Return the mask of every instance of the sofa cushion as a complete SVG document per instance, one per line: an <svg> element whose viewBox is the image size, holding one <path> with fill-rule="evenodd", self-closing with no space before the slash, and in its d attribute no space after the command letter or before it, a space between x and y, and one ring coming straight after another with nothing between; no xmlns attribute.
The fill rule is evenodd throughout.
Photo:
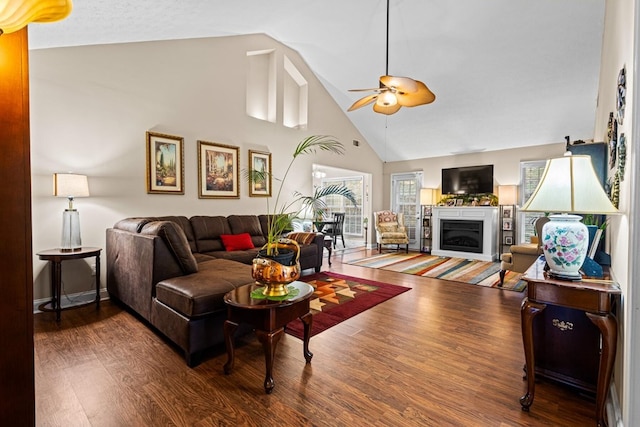
<svg viewBox="0 0 640 427"><path fill-rule="evenodd" d="M266 242L265 236L258 216L254 215L229 215L227 218L232 234L248 233L251 237L254 247L262 247Z"/></svg>
<svg viewBox="0 0 640 427"><path fill-rule="evenodd" d="M294 232L287 234L287 238L291 239L302 245L308 245L312 243L315 239L316 235L316 233L310 232Z"/></svg>
<svg viewBox="0 0 640 427"><path fill-rule="evenodd" d="M197 252L197 247L193 230L190 220L184 216L162 216L155 219L162 221L171 221L179 225L182 229L190 246L191 252Z"/></svg>
<svg viewBox="0 0 640 427"><path fill-rule="evenodd" d="M205 253L215 251L225 251L220 235L225 234L233 234L226 217L222 216L195 216L190 218L191 223L194 233L198 253Z"/></svg>
<svg viewBox="0 0 640 427"><path fill-rule="evenodd" d="M232 235L223 234L220 236L226 251L234 251L251 249L255 247L248 232L239 234L230 234Z"/></svg>
<svg viewBox="0 0 640 427"><path fill-rule="evenodd" d="M174 222L170 221L155 221L144 224L140 234L152 235L156 235L162 238L165 243L175 257L181 268L184 274L190 274L198 271L198 265L192 253L188 242L182 228Z"/></svg>
<svg viewBox="0 0 640 427"><path fill-rule="evenodd" d="M180 313L188 317L195 317L226 309L223 298L226 293L242 285L253 283L251 275L251 267L237 262L221 259L214 259L200 264L200 270L195 274L166 279L158 283L156 287L156 299Z"/></svg>
<svg viewBox="0 0 640 427"><path fill-rule="evenodd" d="M128 231L134 233L139 233L145 225L154 220L153 218L128 218L121 220L116 223L113 228Z"/></svg>

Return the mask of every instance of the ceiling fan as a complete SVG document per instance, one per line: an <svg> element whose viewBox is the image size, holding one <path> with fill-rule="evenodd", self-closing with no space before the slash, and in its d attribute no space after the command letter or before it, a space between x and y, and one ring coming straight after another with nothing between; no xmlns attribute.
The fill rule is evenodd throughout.
<svg viewBox="0 0 640 427"><path fill-rule="evenodd" d="M387 0L386 33L386 64L385 75L381 76L379 82L379 87L370 89L351 89L350 92L367 91L372 91L376 93L365 96L354 103L347 111L352 111L373 103L373 110L378 113L389 115L396 113L402 107L412 107L431 103L435 100L435 96L423 82L406 77L391 76L388 71L389 55L389 0Z"/></svg>

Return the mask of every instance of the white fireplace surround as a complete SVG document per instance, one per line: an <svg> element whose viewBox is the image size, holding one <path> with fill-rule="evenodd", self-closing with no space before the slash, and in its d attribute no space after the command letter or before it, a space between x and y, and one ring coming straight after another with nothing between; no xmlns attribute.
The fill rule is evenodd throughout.
<svg viewBox="0 0 640 427"><path fill-rule="evenodd" d="M486 261L494 261L498 259L497 231L498 207L442 207L434 207L432 210L432 234L433 238L431 254L438 256L454 257ZM482 253L476 253L459 251L443 250L440 249L440 227L441 219L453 220L478 221L483 221L483 242Z"/></svg>

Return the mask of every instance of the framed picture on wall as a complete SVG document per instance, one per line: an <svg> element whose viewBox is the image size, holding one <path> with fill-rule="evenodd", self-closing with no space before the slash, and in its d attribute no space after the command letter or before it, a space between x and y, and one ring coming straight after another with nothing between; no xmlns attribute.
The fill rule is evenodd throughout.
<svg viewBox="0 0 640 427"><path fill-rule="evenodd" d="M511 236L505 236L504 239L504 244L507 245L512 245L513 243L513 237Z"/></svg>
<svg viewBox="0 0 640 427"><path fill-rule="evenodd" d="M147 193L152 194L184 194L184 140L182 137L147 131L146 134L146 158L147 180Z"/></svg>
<svg viewBox="0 0 640 427"><path fill-rule="evenodd" d="M272 181L271 164L271 153L249 150L249 173L252 179L249 180L249 193L250 197L266 197L271 196Z"/></svg>
<svg viewBox="0 0 640 427"><path fill-rule="evenodd" d="M512 219L510 218L504 218L502 221L502 226L503 230L512 230Z"/></svg>
<svg viewBox="0 0 640 427"><path fill-rule="evenodd" d="M239 147L198 140L198 178L199 198L239 198L240 194L239 187Z"/></svg>
<svg viewBox="0 0 640 427"><path fill-rule="evenodd" d="M504 207L503 210L503 217L506 218L511 218L512 216L512 208L510 207Z"/></svg>

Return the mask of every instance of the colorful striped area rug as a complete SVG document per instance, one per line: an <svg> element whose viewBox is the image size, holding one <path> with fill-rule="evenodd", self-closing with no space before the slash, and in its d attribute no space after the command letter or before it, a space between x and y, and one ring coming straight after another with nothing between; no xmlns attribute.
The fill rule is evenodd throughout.
<svg viewBox="0 0 640 427"><path fill-rule="evenodd" d="M371 268L375 268L420 276L460 282L476 285L520 292L526 288L526 282L521 279L522 273L507 271L503 286L499 287L499 277L500 263L471 260L460 258L441 257L419 253L384 253L370 257L349 261L348 264Z"/></svg>

